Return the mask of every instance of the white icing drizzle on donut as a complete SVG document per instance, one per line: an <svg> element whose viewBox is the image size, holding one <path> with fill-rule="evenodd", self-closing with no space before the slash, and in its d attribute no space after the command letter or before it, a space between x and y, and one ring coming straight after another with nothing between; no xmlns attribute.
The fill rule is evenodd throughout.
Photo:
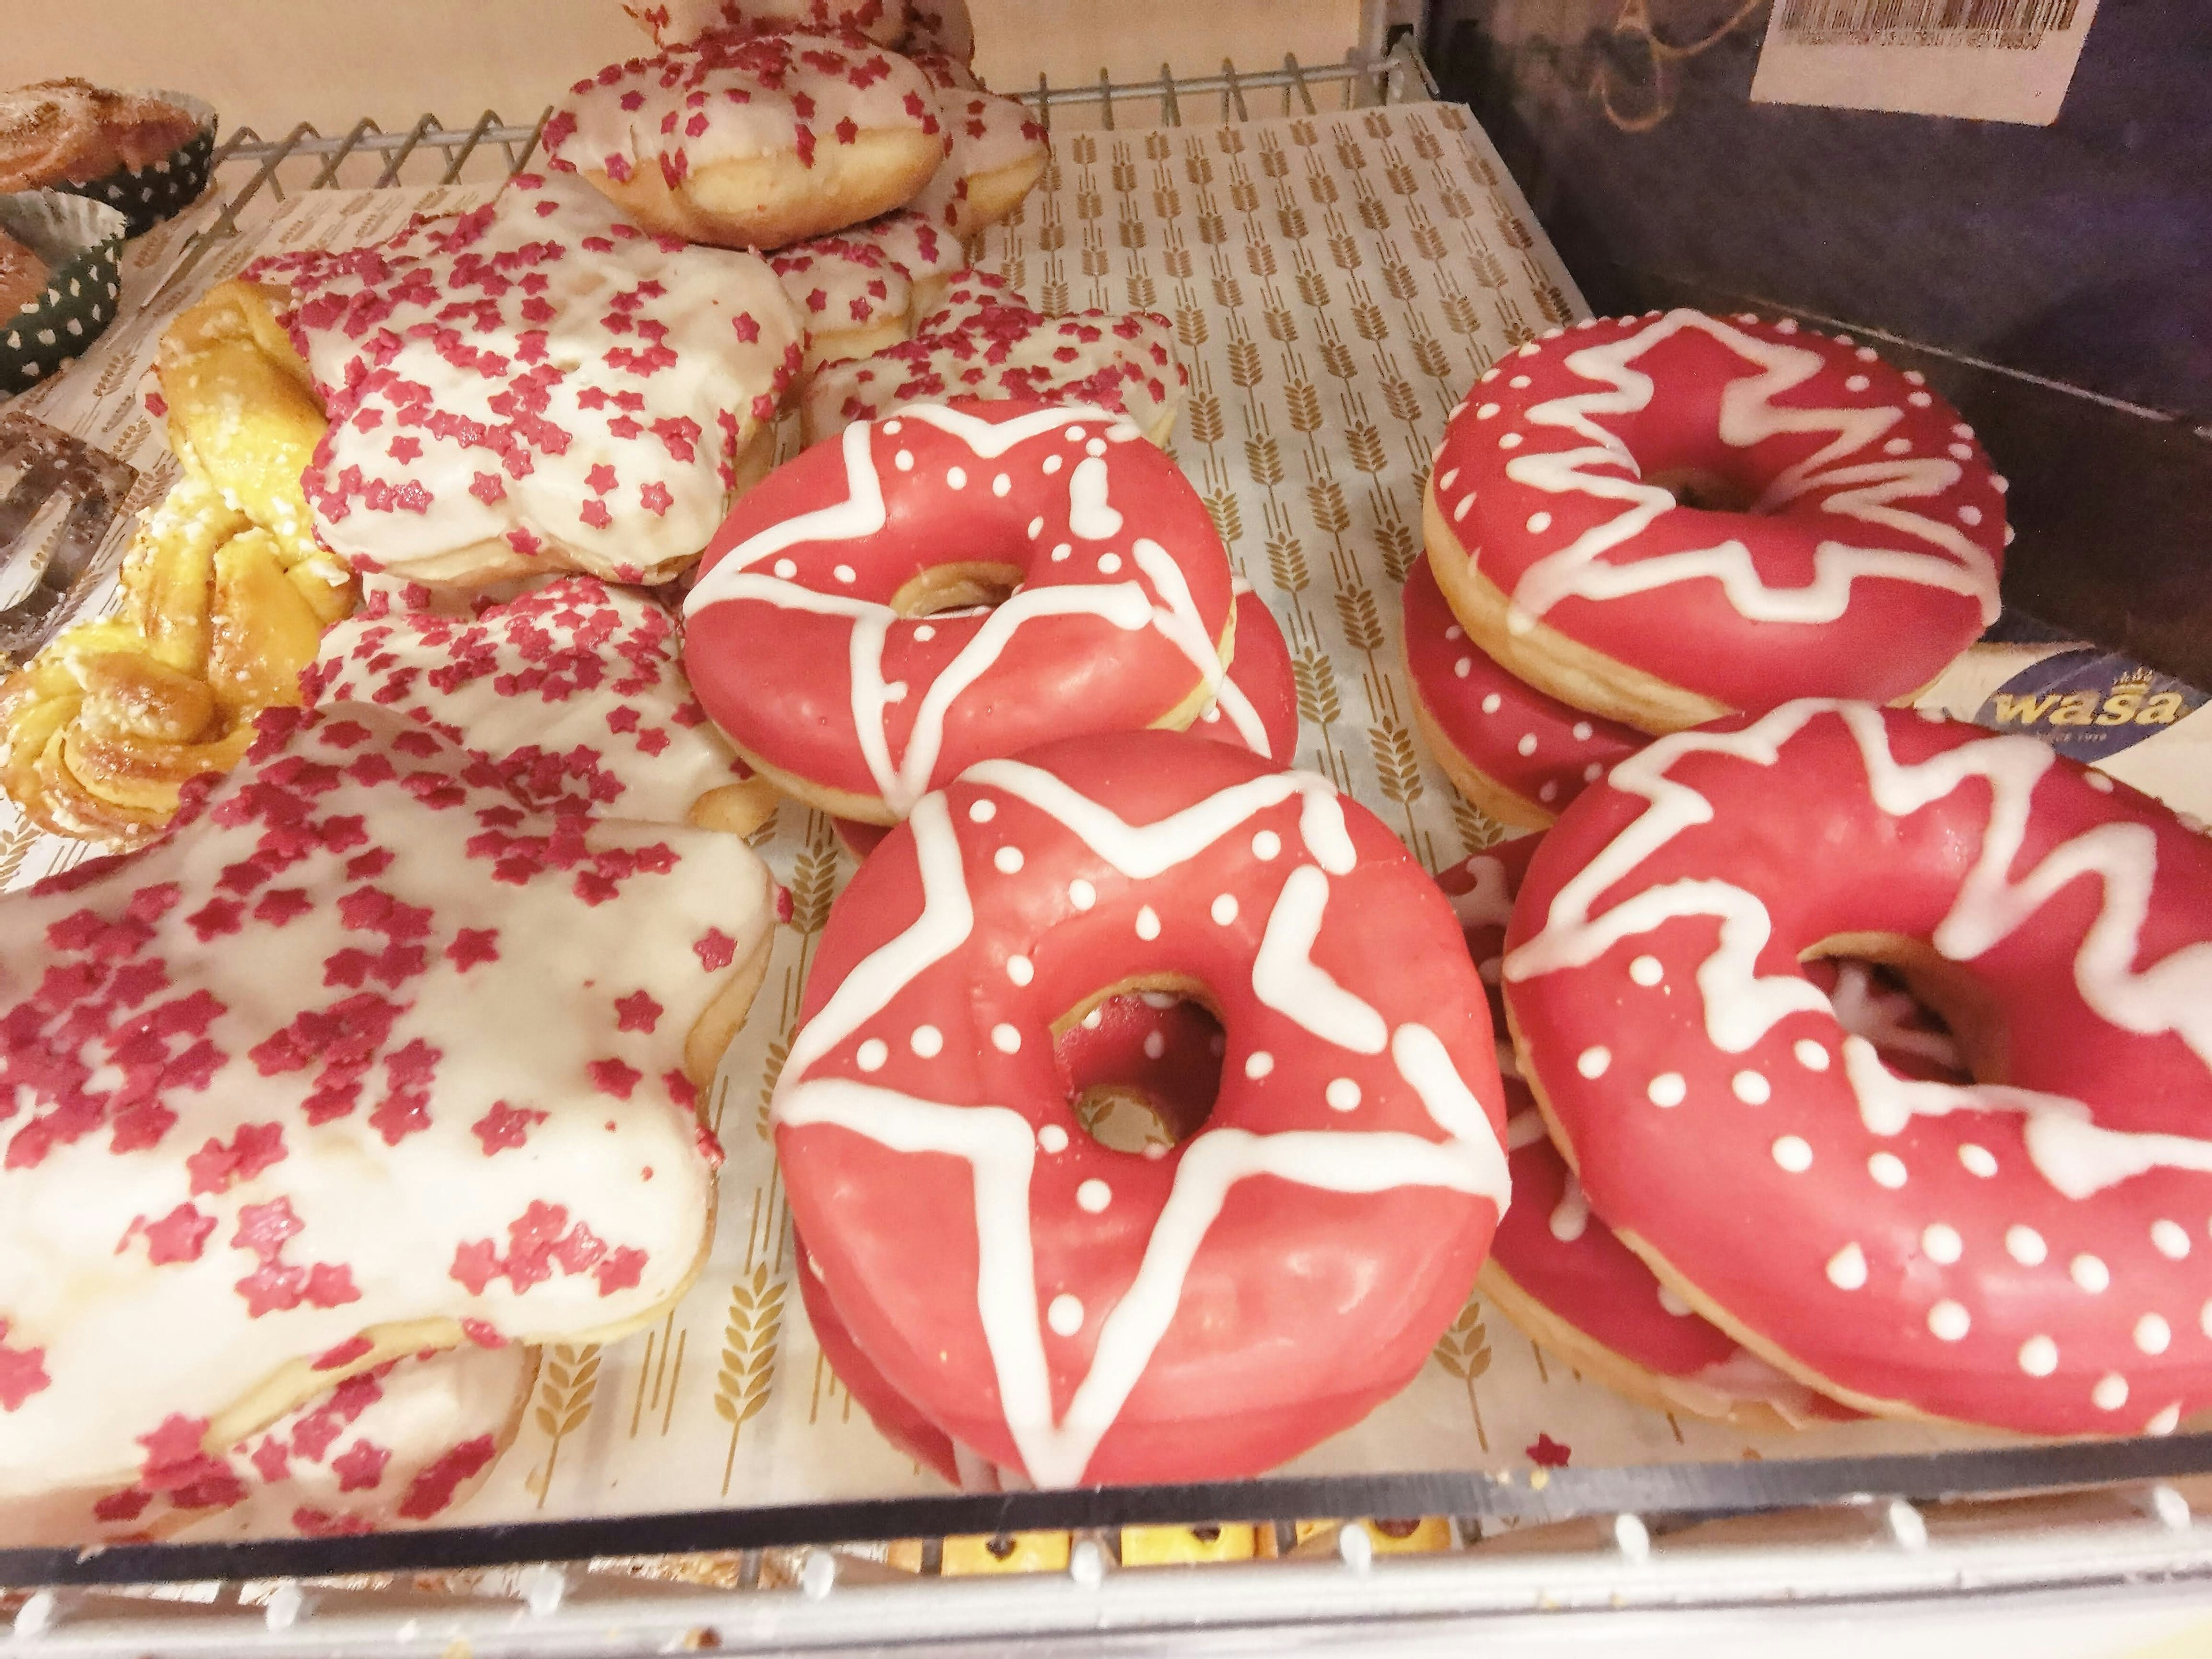
<svg viewBox="0 0 2212 1659"><path fill-rule="evenodd" d="M1225 684L1225 671L1176 559L1156 542L1139 537L1130 554L1152 592L1141 582L1024 588L992 611L969 642L932 682L916 712L903 755L892 757L888 711L905 695L902 683L895 695L883 672L885 650L894 628L927 626L900 617L889 605L820 591L787 576L759 574L753 567L798 544L864 539L883 531L888 516L872 446L877 426L859 422L846 428L841 441L848 489L847 499L769 526L732 549L699 580L684 605L687 623L717 604L747 599L781 608L850 617L851 708L862 756L888 806L906 814L927 788L942 750L946 719L955 702L994 666L1022 625L1047 616L1090 615L1128 632L1151 628L1182 652L1200 672L1207 698L1218 698ZM890 418L921 420L960 441L981 461L994 460L1030 439L1075 427L1105 428L1109 437L1127 428L1106 410L1079 406L1045 409L1005 422L988 421L940 404L917 404L903 406ZM1070 475L1071 525L1080 516L1085 538L1121 527L1121 515L1106 504L1103 460L1087 456Z"/></svg>
<svg viewBox="0 0 2212 1659"><path fill-rule="evenodd" d="M1528 566L1513 588L1507 626L1519 634L1567 598L1607 600L1697 579L1715 580L1739 615L1759 622L1826 623L1842 617L1850 602L1852 583L1863 577L1901 580L1960 593L1979 602L1985 623L1994 621L1999 606L1996 567L1990 555L1951 525L1892 503L1939 495L1962 477L1960 464L1947 457L1909 455L1854 461L1904 416L1894 407L1792 409L1778 401L1826 367L1818 352L1759 337L1703 313L1677 309L1631 335L1571 353L1565 366L1604 389L1565 395L1532 405L1524 417L1530 426L1565 429L1585 441L1580 447L1519 454L1505 465L1507 477L1534 489L1625 503L1625 510ZM1594 416L1633 414L1649 407L1655 382L1630 366L1652 347L1686 329L1705 332L1763 371L1729 380L1721 397L1718 432L1723 442L1742 448L1789 433L1833 434L1831 441L1778 477L1752 510L1771 511L1815 489L1851 484L1827 498L1824 509L1916 538L1948 556L1823 539L1814 550L1814 580L1802 586L1770 587L1741 540L1613 565L1603 555L1633 540L1679 503L1668 490L1613 470L1639 471L1625 447Z"/></svg>
<svg viewBox="0 0 2212 1659"><path fill-rule="evenodd" d="M1185 1144L1134 1279L1099 1327L1092 1362L1061 1419L1054 1418L1030 1226L1030 1182L1037 1141L1030 1120L1006 1106L947 1104L848 1079L808 1077L808 1071L966 940L975 923L963 860L945 796L927 794L908 817L922 888L922 912L908 927L855 965L795 1038L775 1096L773 1119L782 1128L833 1124L899 1152L951 1154L970 1163L979 1251L976 1301L1007 1426L1030 1479L1042 1486L1079 1483L1179 1310L1184 1280L1228 1194L1242 1181L1263 1175L1323 1191L1371 1194L1406 1186L1439 1187L1490 1199L1503 1214L1510 1186L1503 1146L1435 1033L1409 1023L1388 1038L1395 1065L1447 1139L1437 1143L1398 1131L1290 1131L1265 1134L1229 1127L1206 1127ZM1318 899L1300 897L1291 927L1310 904L1317 924L1330 872L1350 873L1356 858L1336 790L1314 774L1270 774L1232 786L1152 824L1134 826L1054 775L1022 762L1000 760L970 768L966 782L999 790L1054 817L1122 874L1141 881L1188 861L1267 809L1301 796L1300 838L1320 866L1300 865L1285 885L1308 876L1322 885ZM1327 1027L1332 1014L1283 1008L1309 1030Z"/></svg>
<svg viewBox="0 0 2212 1659"><path fill-rule="evenodd" d="M1712 817L1707 798L1668 775L1687 755L1709 752L1771 767L1786 743L1814 719L1832 715L1844 722L1864 760L1872 801L1887 816L1903 817L1976 778L1987 783L1991 805L1978 856L1930 942L1945 958L1969 962L2002 942L2062 889L2085 874L2099 878L2100 905L2071 963L2075 987L2091 1011L2136 1035L2173 1034L2212 1067L2212 944L2191 943L2137 973L2134 965L2156 869L2156 841L2146 825L2106 820L2058 844L2019 880L2010 874L2030 830L2033 791L2057 756L2028 737L1984 737L1938 752L1917 765L1893 757L1884 712L1872 705L1809 699L1786 704L1735 732L1677 732L1617 764L1609 782L1650 805L1558 892L1540 930L1508 957L1504 972L1514 982L1594 963L1615 944L1685 916L1709 916L1720 921L1720 945L1696 969L1708 1039L1724 1054L1743 1054L1791 1012L1835 1014L1819 988L1796 975L1759 976L1755 963L1772 930L1765 905L1752 892L1717 878L1644 888L1598 915L1591 908L1682 832ZM1917 1082L1890 1073L1863 1037L1843 1038L1845 1069L1870 1132L1897 1134L1913 1118L1969 1109L2022 1112L2030 1159L2055 1190L2078 1200L2154 1167L2212 1171L2212 1139L2103 1129L2080 1100L2009 1086Z"/></svg>
<svg viewBox="0 0 2212 1659"><path fill-rule="evenodd" d="M1837 962L1837 981L1829 996L1838 1022L1846 1031L1865 1039L1878 1049L1916 1056L1954 1072L1966 1069L1955 1042L1948 1034L1911 1023L1917 1006L1909 994L1881 987L1867 964L1853 958Z"/></svg>

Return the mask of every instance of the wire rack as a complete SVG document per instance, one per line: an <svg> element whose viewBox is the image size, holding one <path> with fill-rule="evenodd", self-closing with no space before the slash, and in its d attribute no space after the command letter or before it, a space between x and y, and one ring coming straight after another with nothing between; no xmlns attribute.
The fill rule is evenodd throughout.
<svg viewBox="0 0 2212 1659"><path fill-rule="evenodd" d="M46 1653L653 1652L697 1649L863 1654L915 1642L974 1642L1013 1633L1089 1655L1103 1629L1191 1654L1256 1653L1364 1634L1403 1620L1476 1641L1516 1613L1850 1606L1863 1612L1958 1591L2196 1593L2212 1584L2212 1434L2166 1439L1752 1465L1416 1474L843 1504L313 1540L0 1552L0 1623L14 1647ZM365 118L331 136L305 122L273 141L246 127L229 133L214 157L221 205L186 246L160 292L180 284L203 254L302 191L496 182L532 164L545 112L525 124L489 109L465 127L428 113L401 131ZM1056 86L1043 78L1020 97L1048 128L1082 131L1221 123L1434 99L1437 90L1420 58L1404 42L1387 55L1251 71L1224 60L1218 75ZM1168 1569L1122 1569L1117 1540L1126 1526L1255 1522L1279 1545L1275 1559ZM942 1581L940 1537L1059 1530L1072 1536L1065 1571ZM1449 1518L1449 1544L1420 1555L1392 1554L1357 1522L1295 1529L1298 1517L1417 1514ZM889 1565L884 1540L924 1537L919 1573Z"/></svg>

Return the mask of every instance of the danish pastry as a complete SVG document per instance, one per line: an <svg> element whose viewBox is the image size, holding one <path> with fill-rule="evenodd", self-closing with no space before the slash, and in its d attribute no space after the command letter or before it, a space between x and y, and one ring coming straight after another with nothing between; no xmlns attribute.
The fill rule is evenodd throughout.
<svg viewBox="0 0 2212 1659"><path fill-rule="evenodd" d="M156 370L170 447L187 472L215 486L228 506L271 533L293 562L314 562L336 579L344 572L317 543L300 479L328 424L308 370L275 314L283 290L233 280L217 286L166 329L157 349Z"/></svg>
<svg viewBox="0 0 2212 1659"><path fill-rule="evenodd" d="M1172 328L1165 319L1148 313L1121 314L1096 311L1049 316L1036 310L1001 277L970 269L954 276L942 307L921 320L913 338L865 357L825 366L808 384L800 405L805 440L812 445L856 421L874 419L908 402L958 397L1019 399L1101 407L1123 415L1155 443L1165 443L1185 395L1188 376L1172 352Z"/></svg>
<svg viewBox="0 0 2212 1659"><path fill-rule="evenodd" d="M14 1101L0 1184L0 1497L107 1484L169 1491L220 1469L226 1450L346 1378L428 1347L609 1340L656 1317L692 1279L710 1238L717 1150L696 1117L696 1099L757 988L775 925L773 882L737 836L529 810L471 755L398 713L343 703L264 714L246 762L197 799L167 840L130 860L95 860L8 901L0 936L0 1097Z"/></svg>
<svg viewBox="0 0 2212 1659"><path fill-rule="evenodd" d="M945 161L910 203L913 209L965 240L1009 216L1042 175L1049 154L1046 131L1018 101L989 93L959 58L921 52L911 60L928 78L934 90L939 118L949 143Z"/></svg>
<svg viewBox="0 0 2212 1659"><path fill-rule="evenodd" d="M291 561L278 538L226 504L216 486L188 475L143 519L121 568L122 603L114 615L71 626L0 684L0 786L33 822L51 832L126 851L157 836L177 810L181 788L191 779L234 765L250 740L251 722L263 708L299 702L298 673L314 659L323 629L353 608L352 582L332 579L329 560Z"/></svg>
<svg viewBox="0 0 2212 1659"><path fill-rule="evenodd" d="M690 44L611 66L576 85L544 126L545 150L554 167L578 173L638 223L665 235L729 247L775 248L865 221L907 204L936 173L949 151L931 82L915 65L855 32L810 34L709 34Z"/></svg>
<svg viewBox="0 0 2212 1659"><path fill-rule="evenodd" d="M471 588L532 573L581 568L615 580L655 582L671 579L697 556L732 496L769 470L779 407L802 366L801 328L772 270L747 253L665 246L620 217L605 200L570 177L523 174L486 206L457 218L417 221L386 243L343 254L282 254L248 267L246 277L285 286L284 321L333 419L301 482L321 540L356 568ZM459 306L471 327L465 340L453 326Z"/></svg>
<svg viewBox="0 0 2212 1659"><path fill-rule="evenodd" d="M825 363L865 355L908 338L918 319L938 309L953 272L965 262L959 239L911 210L902 210L861 226L793 245L770 256L770 263L806 328L806 370L811 374Z"/></svg>
<svg viewBox="0 0 2212 1659"><path fill-rule="evenodd" d="M82 184L121 168L142 169L152 167L189 142L199 130L199 118L176 105L152 94L112 91L73 78L40 82L0 94L0 193L26 191L63 183Z"/></svg>

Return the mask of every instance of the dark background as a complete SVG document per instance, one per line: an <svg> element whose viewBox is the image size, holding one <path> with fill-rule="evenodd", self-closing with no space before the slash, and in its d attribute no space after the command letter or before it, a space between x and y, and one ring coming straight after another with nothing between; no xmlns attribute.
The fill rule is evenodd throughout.
<svg viewBox="0 0 2212 1659"><path fill-rule="evenodd" d="M2058 120L2049 127L1748 102L1768 9L1733 0L1431 0L1428 54L1446 96L1472 105L1599 313L1680 303L1825 320L1868 332L1892 362L1920 369L1963 410L2014 487L2008 505L2017 532L2004 583L2007 604L2203 684L2212 684L2212 4L2200 0L2101 0Z"/></svg>

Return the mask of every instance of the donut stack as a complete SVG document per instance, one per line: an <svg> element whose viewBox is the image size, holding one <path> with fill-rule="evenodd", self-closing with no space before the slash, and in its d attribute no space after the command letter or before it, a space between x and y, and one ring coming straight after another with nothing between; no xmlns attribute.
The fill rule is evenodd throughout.
<svg viewBox="0 0 2212 1659"><path fill-rule="evenodd" d="M1887 368L1870 347L1796 325L1679 310L1558 329L1492 365L1453 414L1432 467L1425 503L1426 561L1404 588L1404 644L1420 725L1457 788L1494 818L1537 829L1648 737L1812 695L1891 702L1927 684L1994 619L2005 542L2004 485L1960 417L1914 374Z"/></svg>

